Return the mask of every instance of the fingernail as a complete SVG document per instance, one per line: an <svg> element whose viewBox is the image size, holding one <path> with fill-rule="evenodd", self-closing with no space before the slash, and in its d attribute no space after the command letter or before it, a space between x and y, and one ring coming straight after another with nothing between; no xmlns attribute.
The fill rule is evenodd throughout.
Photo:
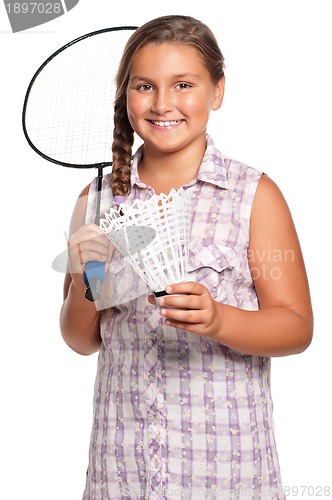
<svg viewBox="0 0 332 500"><path fill-rule="evenodd" d="M160 314L164 316L166 315L166 310L165 309L161 309Z"/></svg>
<svg viewBox="0 0 332 500"><path fill-rule="evenodd" d="M159 300L159 305L164 305L164 300L165 299L161 298Z"/></svg>
<svg viewBox="0 0 332 500"><path fill-rule="evenodd" d="M166 288L166 292L169 293L171 293L172 289L172 287L168 285Z"/></svg>

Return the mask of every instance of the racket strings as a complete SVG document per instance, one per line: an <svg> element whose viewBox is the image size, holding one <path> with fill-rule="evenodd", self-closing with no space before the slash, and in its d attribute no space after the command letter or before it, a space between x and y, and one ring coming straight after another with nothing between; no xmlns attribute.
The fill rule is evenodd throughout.
<svg viewBox="0 0 332 500"><path fill-rule="evenodd" d="M59 53L44 66L34 81L29 94L25 117L26 129L33 145L42 153L55 161L81 166L112 161L112 151L115 84L115 77L125 44L128 38L128 30L106 32L80 40Z"/></svg>

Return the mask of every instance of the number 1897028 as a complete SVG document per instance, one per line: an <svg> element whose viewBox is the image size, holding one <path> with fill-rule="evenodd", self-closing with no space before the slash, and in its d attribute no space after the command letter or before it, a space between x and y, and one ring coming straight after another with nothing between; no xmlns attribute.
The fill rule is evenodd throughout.
<svg viewBox="0 0 332 500"><path fill-rule="evenodd" d="M13 13L16 14L58 14L62 13L62 7L61 3L53 3L31 2L27 2L19 3L17 2L13 4L7 3L6 7L9 14Z"/></svg>

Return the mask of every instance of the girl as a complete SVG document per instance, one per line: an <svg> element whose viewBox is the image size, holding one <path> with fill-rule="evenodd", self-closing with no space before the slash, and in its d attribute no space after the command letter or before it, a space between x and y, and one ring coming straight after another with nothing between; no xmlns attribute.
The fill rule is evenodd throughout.
<svg viewBox="0 0 332 500"><path fill-rule="evenodd" d="M91 260L108 261L117 257L100 229L92 223L96 182L84 189L74 210L69 243L70 272L66 275L61 320L62 334L68 345L78 353L87 354L99 351L89 465L84 499L241 498L284 499L275 442L270 389L270 357L300 353L309 346L312 336L312 314L306 274L296 233L286 202L274 182L258 171L221 154L206 133L209 114L221 107L224 90L224 59L213 35L207 26L192 18L183 16L166 16L154 20L137 29L128 42L118 71L112 173L104 176L103 205L105 209L126 199L126 203L182 187L191 191L192 199L191 241L188 282L169 286L165 297L159 299L159 308L152 296L129 301L116 308L100 310L84 298L83 265ZM141 137L143 144L132 160L133 131Z"/></svg>

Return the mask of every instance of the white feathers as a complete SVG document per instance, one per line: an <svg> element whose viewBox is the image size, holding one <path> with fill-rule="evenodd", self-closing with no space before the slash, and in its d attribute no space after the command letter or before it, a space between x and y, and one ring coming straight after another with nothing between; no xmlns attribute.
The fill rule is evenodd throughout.
<svg viewBox="0 0 332 500"><path fill-rule="evenodd" d="M156 293L164 291L168 284L182 282L187 280L188 248L190 221L190 193L181 188L177 191L173 189L167 194L153 195L149 200L143 201L137 200L130 206L122 203L118 210L111 209L100 222L100 227L109 239L151 289Z"/></svg>

